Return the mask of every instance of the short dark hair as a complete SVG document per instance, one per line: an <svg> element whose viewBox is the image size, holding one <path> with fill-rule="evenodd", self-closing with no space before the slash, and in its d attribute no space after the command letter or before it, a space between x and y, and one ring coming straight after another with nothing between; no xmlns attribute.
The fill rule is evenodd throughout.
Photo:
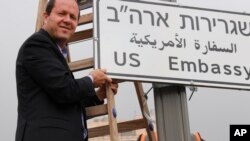
<svg viewBox="0 0 250 141"><path fill-rule="evenodd" d="M48 15L50 15L52 10L54 7L56 0L49 0L46 6L45 11ZM80 10L79 6L78 2L79 4L78 0L75 0L78 6L79 13L78 14L78 21L80 17Z"/></svg>
<svg viewBox="0 0 250 141"><path fill-rule="evenodd" d="M54 7L55 3L55 0L49 0L46 6L45 12L46 12L49 16L51 12Z"/></svg>

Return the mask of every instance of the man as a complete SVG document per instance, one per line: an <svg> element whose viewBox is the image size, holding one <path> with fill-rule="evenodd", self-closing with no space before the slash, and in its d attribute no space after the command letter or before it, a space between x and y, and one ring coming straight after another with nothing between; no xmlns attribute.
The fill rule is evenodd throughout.
<svg viewBox="0 0 250 141"><path fill-rule="evenodd" d="M19 51L16 62L16 74L18 105L18 118L16 136L16 141L87 141L88 139L86 129L86 120L84 107L103 104L103 100L106 96L105 87L103 84L110 83L112 91L116 94L118 85L116 83L112 83L112 79L105 75L106 70L102 69L93 70L90 75L79 79L75 79L66 62L62 53L62 51L66 46L67 42L75 31L79 16L79 9L76 0L50 0L47 5L44 15L44 23L40 31L34 34L25 41ZM95 88L100 88L96 91L95 93Z"/></svg>

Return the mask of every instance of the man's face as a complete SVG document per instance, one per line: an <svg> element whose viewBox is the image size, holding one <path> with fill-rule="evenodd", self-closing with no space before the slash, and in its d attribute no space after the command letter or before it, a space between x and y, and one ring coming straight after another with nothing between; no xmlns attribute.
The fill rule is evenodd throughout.
<svg viewBox="0 0 250 141"><path fill-rule="evenodd" d="M57 42L62 43L66 43L69 38L73 35L77 26L78 21L78 17L79 11L77 3L76 4L75 0L56 0L54 7L49 16L46 12L44 15L44 23L43 27Z"/></svg>

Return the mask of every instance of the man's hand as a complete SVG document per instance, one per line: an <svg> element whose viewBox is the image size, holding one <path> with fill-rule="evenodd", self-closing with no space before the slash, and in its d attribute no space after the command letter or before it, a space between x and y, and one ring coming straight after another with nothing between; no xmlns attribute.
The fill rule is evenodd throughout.
<svg viewBox="0 0 250 141"><path fill-rule="evenodd" d="M111 83L112 81L112 79L107 76L106 73L106 69L95 69L97 70L92 70L94 71L90 72L90 76L91 75L93 79L93 83L95 88L100 87L102 87L106 82Z"/></svg>
<svg viewBox="0 0 250 141"><path fill-rule="evenodd" d="M102 85L97 91L96 93L100 101L103 101L106 97L106 86L104 85ZM111 89L114 95L115 94L116 94L118 90L118 83L114 82L113 82L111 83L110 84Z"/></svg>

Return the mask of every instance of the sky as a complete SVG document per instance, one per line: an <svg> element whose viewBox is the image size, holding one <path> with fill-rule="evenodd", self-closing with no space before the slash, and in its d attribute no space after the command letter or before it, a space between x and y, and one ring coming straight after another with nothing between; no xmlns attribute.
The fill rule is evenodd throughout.
<svg viewBox="0 0 250 141"><path fill-rule="evenodd" d="M12 1L0 1L0 16L1 20L0 33L0 51L1 53L0 58L1 62L0 77L1 78L0 85L0 92L1 96L0 101L0 134L1 132L0 141L10 141L14 140L17 117L17 102L15 76L15 62L17 53L19 48L26 38L32 34L35 30L36 16L37 16L38 0L27 0L23 1L17 0ZM194 93L193 97L188 103L188 108L191 132L199 131L203 138L209 141L229 141L229 124L250 124L250 109L249 111L250 103L250 91L209 88L198 87L198 91ZM136 96L133 83L128 82L120 84L118 93L116 97L116 102L118 114L118 119L125 120L133 118L137 115L140 115L139 105ZM246 0L229 1L227 0L181 0L177 1L181 5L188 5L192 6L224 10L250 13L250 7L249 9L250 2ZM153 96L152 90L150 92L148 101L149 109L154 109ZM145 93L151 86L151 84L144 84L145 88L144 89ZM189 97L191 93L187 87L187 97ZM79 73L78 76L83 75Z"/></svg>

